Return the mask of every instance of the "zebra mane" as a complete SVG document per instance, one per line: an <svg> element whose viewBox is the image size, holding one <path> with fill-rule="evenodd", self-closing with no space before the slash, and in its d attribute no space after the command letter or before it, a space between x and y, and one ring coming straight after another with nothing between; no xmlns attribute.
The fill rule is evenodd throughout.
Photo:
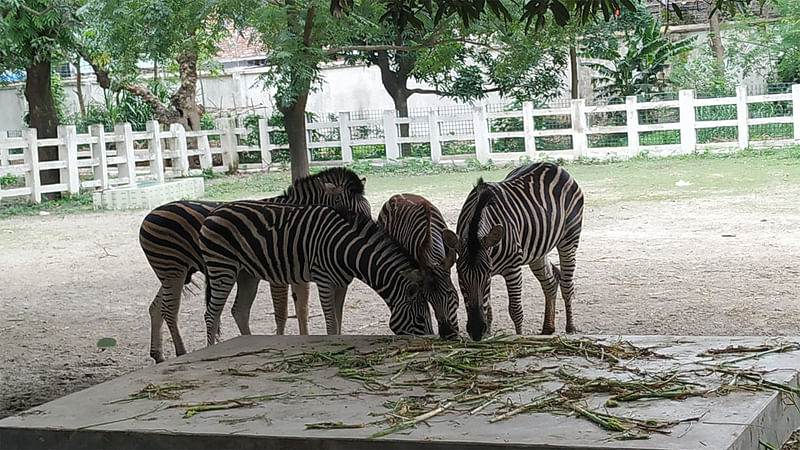
<svg viewBox="0 0 800 450"><path fill-rule="evenodd" d="M307 188L314 190L314 183L318 182L325 182L334 184L353 194L364 195L364 185L358 175L351 170L343 167L334 167L322 171L316 174L301 178L295 181L284 191L283 196L288 197L294 195L298 191L302 192Z"/></svg>
<svg viewBox="0 0 800 450"><path fill-rule="evenodd" d="M484 209L494 201L494 194L487 183L484 182L483 178L479 178L478 182L472 192L477 196L467 230L467 234L466 251L467 255L476 255L481 246L480 239L478 235L483 214Z"/></svg>
<svg viewBox="0 0 800 450"><path fill-rule="evenodd" d="M387 230L370 217L366 217L351 211L335 211L342 217L351 224L359 231L363 230L367 231L366 235L374 236L379 235L392 243L397 248L395 253L402 254L409 263L413 269L420 268L420 265L406 248L386 231Z"/></svg>

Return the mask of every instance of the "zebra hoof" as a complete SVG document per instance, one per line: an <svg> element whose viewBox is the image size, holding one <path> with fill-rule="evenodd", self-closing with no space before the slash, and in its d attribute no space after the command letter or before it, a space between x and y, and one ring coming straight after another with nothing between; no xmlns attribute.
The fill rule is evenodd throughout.
<svg viewBox="0 0 800 450"><path fill-rule="evenodd" d="M153 358L156 364L160 363L165 361L165 357L164 359L163 354L161 351L151 351L150 354L151 358Z"/></svg>
<svg viewBox="0 0 800 450"><path fill-rule="evenodd" d="M566 329L566 333L569 334L573 334L577 333L577 330L575 326L567 326Z"/></svg>
<svg viewBox="0 0 800 450"><path fill-rule="evenodd" d="M542 335L552 335L555 331L554 327L543 327L542 331L541 332Z"/></svg>

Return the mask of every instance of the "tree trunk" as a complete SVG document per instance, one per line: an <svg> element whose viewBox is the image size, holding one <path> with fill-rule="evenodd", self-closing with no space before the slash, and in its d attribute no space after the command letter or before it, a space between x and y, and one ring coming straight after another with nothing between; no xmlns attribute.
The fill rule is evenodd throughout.
<svg viewBox="0 0 800 450"><path fill-rule="evenodd" d="M408 100L411 94L404 88L394 92L392 96L395 108L400 118L405 118L409 117ZM401 156L410 156L412 152L412 143L404 143L400 145ZM400 124L399 129L399 137L410 137L410 124Z"/></svg>
<svg viewBox="0 0 800 450"><path fill-rule="evenodd" d="M570 64L571 78L571 99L576 99L580 98L579 89L579 78L578 71L577 52L575 46L570 46L569 51Z"/></svg>
<svg viewBox="0 0 800 450"><path fill-rule="evenodd" d="M198 78L197 69L198 56L196 52L187 52L178 56L175 60L179 63L180 87L171 98L172 104L178 114L178 118L177 123L181 123L187 131L196 131L201 129L201 119L204 112L203 106L196 103L196 87Z"/></svg>
<svg viewBox="0 0 800 450"><path fill-rule="evenodd" d="M719 78L723 78L725 65L724 56L724 49L721 38L721 30L719 18L719 12L715 11L709 19L710 35L710 43L713 54L714 53L716 64L715 70L716 74Z"/></svg>
<svg viewBox="0 0 800 450"><path fill-rule="evenodd" d="M305 112L308 96L308 88L304 93L298 96L295 102L290 105L277 107L283 115L284 124L290 149L291 172L293 181L305 177L309 176L309 170L308 149L306 139L306 132Z"/></svg>
<svg viewBox="0 0 800 450"><path fill-rule="evenodd" d="M52 138L57 137L58 117L51 90L51 61L47 59L35 63L26 68L27 78L24 91L29 108L29 126L37 129L38 138ZM50 147L40 147L38 155L40 162L58 160L58 147L52 146ZM60 173L58 169L44 170L40 173L42 185L57 184L60 180ZM45 198L50 199L58 198L59 194L47 194Z"/></svg>
<svg viewBox="0 0 800 450"><path fill-rule="evenodd" d="M85 103L82 88L81 60L79 56L76 61L76 70L77 68L76 77L76 92L79 105L80 113L82 118L86 116L86 110Z"/></svg>
<svg viewBox="0 0 800 450"><path fill-rule="evenodd" d="M412 53L405 53L401 55L395 55L395 58L398 63L396 71L392 70L392 65L387 51L383 50L376 53L374 61L381 71L381 77L382 83L386 91L393 99L394 105L399 117L404 118L408 118L408 98L413 94L407 87L408 79L416 61L416 56ZM399 128L400 137L410 137L410 128L409 124L401 124ZM411 154L412 148L411 143L401 144L401 156L407 156Z"/></svg>

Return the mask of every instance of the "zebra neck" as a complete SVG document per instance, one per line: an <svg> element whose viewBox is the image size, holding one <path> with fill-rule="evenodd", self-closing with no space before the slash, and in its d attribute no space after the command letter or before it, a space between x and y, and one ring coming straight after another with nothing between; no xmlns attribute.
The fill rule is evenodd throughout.
<svg viewBox="0 0 800 450"><path fill-rule="evenodd" d="M374 225L366 230L362 230L359 237L359 245L351 246L351 253L345 258L352 263L353 275L376 291L389 305L401 298L408 288L409 282L402 276L403 272L415 268L409 255L387 235Z"/></svg>

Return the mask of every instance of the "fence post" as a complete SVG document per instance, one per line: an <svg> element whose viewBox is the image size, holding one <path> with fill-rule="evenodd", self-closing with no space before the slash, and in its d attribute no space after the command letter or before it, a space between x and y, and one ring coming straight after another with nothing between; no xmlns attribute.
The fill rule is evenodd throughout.
<svg viewBox="0 0 800 450"><path fill-rule="evenodd" d="M106 189L109 184L106 145L104 126L101 124L94 124L89 127L90 135L96 138L97 142L91 144L93 163L93 176L94 180L100 180L100 185L101 189Z"/></svg>
<svg viewBox="0 0 800 450"><path fill-rule="evenodd" d="M534 106L532 102L527 101L522 103L523 109L523 122L524 140L525 152L529 158L533 159L536 153L535 130L535 121L533 113L534 109Z"/></svg>
<svg viewBox="0 0 800 450"><path fill-rule="evenodd" d="M173 169L177 169L181 177L189 177L188 147L186 137L186 132L183 126L177 122L170 125L170 131L174 136L174 141L175 143L174 150L177 150L178 155L177 158L173 158Z"/></svg>
<svg viewBox="0 0 800 450"><path fill-rule="evenodd" d="M197 142L198 148L201 152L200 157L200 163L201 169L213 168L213 161L212 156L211 149L209 144L208 135L204 133L197 137Z"/></svg>
<svg viewBox="0 0 800 450"><path fill-rule="evenodd" d="M385 110L383 114L383 122L385 141L385 148L386 158L389 160L397 160L400 156L397 138L396 114L395 110Z"/></svg>
<svg viewBox="0 0 800 450"><path fill-rule="evenodd" d="M135 155L134 150L132 130L130 123L124 123L115 125L115 133L117 136L117 157L124 153L125 163L118 164L119 176L128 176L128 186L136 187Z"/></svg>
<svg viewBox="0 0 800 450"><path fill-rule="evenodd" d="M486 104L473 105L473 126L476 156L477 160L482 164L486 164L490 158L491 148L489 140L489 130L487 118Z"/></svg>
<svg viewBox="0 0 800 450"><path fill-rule="evenodd" d="M341 151L341 158L344 163L353 163L353 157L351 143L351 132L349 123L350 119L350 115L349 112L339 112L339 127Z"/></svg>
<svg viewBox="0 0 800 450"><path fill-rule="evenodd" d="M437 164L441 161L442 151L440 137L440 133L438 111L434 108L432 108L429 113L428 117L429 133L430 151L432 163Z"/></svg>
<svg viewBox="0 0 800 450"><path fill-rule="evenodd" d="M7 131L0 131L0 166L9 166L9 149L2 143L7 140Z"/></svg>
<svg viewBox="0 0 800 450"><path fill-rule="evenodd" d="M586 131L585 99L575 99L571 101L571 116L572 130L573 150L575 158L587 155L588 143Z"/></svg>
<svg viewBox="0 0 800 450"><path fill-rule="evenodd" d="M640 142L638 128L639 123L638 118L637 99L636 95L626 96L626 120L628 144L628 156L634 156L639 153Z"/></svg>
<svg viewBox="0 0 800 450"><path fill-rule="evenodd" d="M262 166L266 164L266 165L270 165L272 162L272 148L270 140L269 130L268 123L267 119L260 118L258 124L259 130L261 157Z"/></svg>
<svg viewBox="0 0 800 450"><path fill-rule="evenodd" d="M57 129L57 136L61 142L59 145L59 161L66 161L66 168L60 170L60 179L62 182L66 181L70 193L75 194L79 193L80 188L80 184L78 168L78 152L76 130L74 125L63 126L59 125Z"/></svg>
<svg viewBox="0 0 800 450"><path fill-rule="evenodd" d="M696 149L696 118L694 102L695 94L695 90L679 90L679 97L680 133L680 143L681 153L686 154L692 154Z"/></svg>
<svg viewBox="0 0 800 450"><path fill-rule="evenodd" d="M149 143L150 159L151 157L150 167L150 171L157 181L163 183L165 180L163 154L161 135L160 124L154 120L146 122L146 130L151 136Z"/></svg>
<svg viewBox="0 0 800 450"><path fill-rule="evenodd" d="M793 116L793 136L796 143L800 143L800 84L794 84L792 87L792 94Z"/></svg>
<svg viewBox="0 0 800 450"><path fill-rule="evenodd" d="M215 121L218 129L221 131L220 136L220 142L222 150L222 154L223 164L229 171L234 172L237 170L239 161L237 149L237 140L235 132L235 124L233 118L220 118Z"/></svg>
<svg viewBox="0 0 800 450"><path fill-rule="evenodd" d="M24 160L25 164L29 166L29 171L25 175L26 183L31 189L31 198L33 202L40 203L42 199L41 194L41 181L39 168L38 139L37 131L34 127L23 130L23 137L27 144L23 151Z"/></svg>
<svg viewBox="0 0 800 450"><path fill-rule="evenodd" d="M736 87L737 101L737 111L738 133L738 145L741 150L746 149L749 145L749 128L748 123L749 113L749 109L747 101L747 85L740 85Z"/></svg>

